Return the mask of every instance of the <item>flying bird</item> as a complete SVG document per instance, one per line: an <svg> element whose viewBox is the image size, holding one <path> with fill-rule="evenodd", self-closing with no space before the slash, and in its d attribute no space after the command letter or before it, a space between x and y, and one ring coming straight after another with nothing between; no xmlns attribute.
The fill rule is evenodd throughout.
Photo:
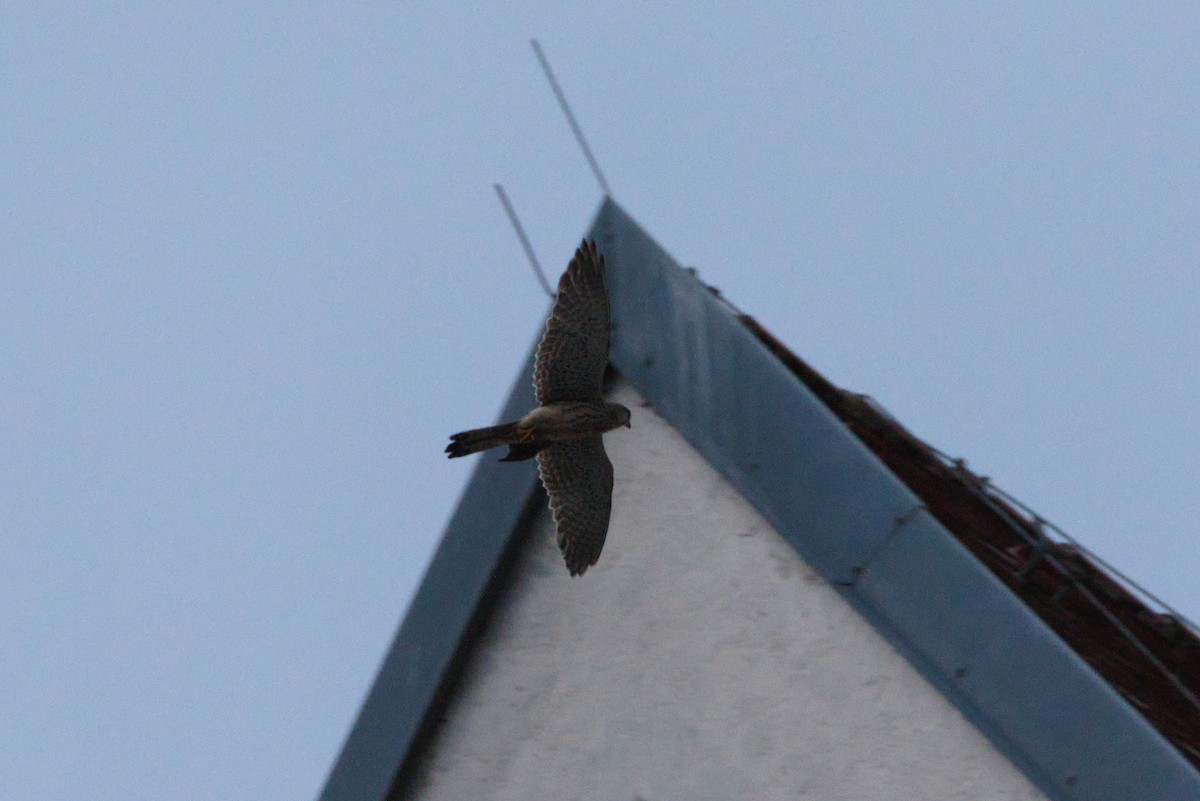
<svg viewBox="0 0 1200 801"><path fill-rule="evenodd" d="M517 421L453 434L446 451L451 459L507 444L509 452L499 461L519 461L536 457L539 473L556 524L558 544L571 576L580 575L597 562L606 538L610 515L614 471L604 449L601 434L622 426L630 427L630 410L619 404L605 402L602 392L603 374L608 361L610 321L604 259L592 241L584 240L560 279L556 298L536 353L533 381L539 406Z"/></svg>

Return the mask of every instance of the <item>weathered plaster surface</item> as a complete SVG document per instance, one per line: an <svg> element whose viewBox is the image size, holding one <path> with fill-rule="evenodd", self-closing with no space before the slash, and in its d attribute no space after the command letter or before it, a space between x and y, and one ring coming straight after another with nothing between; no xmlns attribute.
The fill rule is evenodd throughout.
<svg viewBox="0 0 1200 801"><path fill-rule="evenodd" d="M614 398L634 409L633 426L605 436L616 474L613 520L602 560L581 578L570 579L556 549L549 514L542 514L524 546L508 589L476 647L461 688L449 707L412 788L419 799L571 799L669 801L700 799L756 799L1017 801L1044 797L775 533L742 498L630 389L623 386Z"/></svg>

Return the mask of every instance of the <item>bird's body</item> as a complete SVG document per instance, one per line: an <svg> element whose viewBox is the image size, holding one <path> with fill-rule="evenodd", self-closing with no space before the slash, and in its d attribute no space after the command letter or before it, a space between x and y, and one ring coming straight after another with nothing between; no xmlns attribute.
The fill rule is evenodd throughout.
<svg viewBox="0 0 1200 801"><path fill-rule="evenodd" d="M592 242L584 241L559 281L559 290L535 358L534 383L539 406L517 421L453 434L446 450L451 459L507 444L509 451L501 461L518 461L535 457L556 524L558 541L571 575L578 575L597 562L607 534L613 481L612 467L604 451L601 434L630 423L630 411L619 404L605 402L602 393L603 373L608 361L609 311L603 259Z"/></svg>
<svg viewBox="0 0 1200 801"><path fill-rule="evenodd" d="M629 411L619 404L591 401L560 401L537 407L518 422L518 428L536 440L556 441L578 438L606 432L627 424L629 419Z"/></svg>
<svg viewBox="0 0 1200 801"><path fill-rule="evenodd" d="M510 455L503 460L514 461L520 460L511 458L513 451L526 453L519 458L530 458L540 449L551 443L594 436L628 424L628 410L621 405L594 401L560 401L537 407L516 422L463 432L451 436L452 443L446 449L451 459L503 445L510 445Z"/></svg>

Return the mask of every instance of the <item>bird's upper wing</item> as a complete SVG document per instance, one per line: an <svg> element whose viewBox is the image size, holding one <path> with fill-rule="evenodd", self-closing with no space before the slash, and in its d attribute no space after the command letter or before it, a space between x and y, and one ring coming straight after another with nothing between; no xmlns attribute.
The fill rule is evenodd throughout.
<svg viewBox="0 0 1200 801"><path fill-rule="evenodd" d="M595 243L585 240L577 250L574 257L559 281L558 292L535 357L534 386L539 403L544 404L566 400L600 400L602 395L602 378L608 359L610 321L604 259L598 252Z"/></svg>
<svg viewBox="0 0 1200 801"><path fill-rule="evenodd" d="M571 575L578 575L597 562L605 541L610 517L613 482L613 468L605 452L601 436L562 441L548 445L536 454L540 477L549 497L549 504L557 527L557 541Z"/></svg>

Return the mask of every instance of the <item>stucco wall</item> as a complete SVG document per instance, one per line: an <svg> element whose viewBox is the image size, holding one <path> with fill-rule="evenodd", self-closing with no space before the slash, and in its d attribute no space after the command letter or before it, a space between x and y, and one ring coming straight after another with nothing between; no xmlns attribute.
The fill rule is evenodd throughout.
<svg viewBox="0 0 1200 801"><path fill-rule="evenodd" d="M1012 800L1044 797L839 597L689 446L626 387L616 397L634 410L633 428L605 436L616 473L613 520L601 562L580 578L569 578L554 543L552 521L543 513L522 551L510 586L491 618L411 789L419 799L602 799L606 801L763 798L841 801L928 799Z"/></svg>

